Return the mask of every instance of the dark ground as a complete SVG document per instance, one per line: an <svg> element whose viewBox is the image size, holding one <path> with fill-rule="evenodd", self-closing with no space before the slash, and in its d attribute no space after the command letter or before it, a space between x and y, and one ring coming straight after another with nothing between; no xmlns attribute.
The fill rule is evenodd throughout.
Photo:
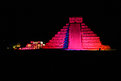
<svg viewBox="0 0 121 81"><path fill-rule="evenodd" d="M15 51L12 50L0 56L1 71L2 77L1 79L3 79L7 77L7 79L12 80L10 79L19 80L36 80L34 81L43 80L55 80L57 81L57 79L60 80L67 80L72 79L79 80L80 78L85 80L89 80L93 79L93 80L98 78L102 80L107 79L107 80L112 79L116 80L115 79L115 77L119 80L120 75L118 74L120 71L120 61L121 61L120 57L120 53L117 49L117 51L73 51L55 50L42 50L24 51L19 51L17 50ZM76 79L75 78L76 76Z"/></svg>

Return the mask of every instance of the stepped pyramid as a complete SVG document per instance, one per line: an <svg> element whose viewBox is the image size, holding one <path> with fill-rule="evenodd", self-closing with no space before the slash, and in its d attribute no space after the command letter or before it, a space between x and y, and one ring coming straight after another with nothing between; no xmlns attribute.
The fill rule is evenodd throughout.
<svg viewBox="0 0 121 81"><path fill-rule="evenodd" d="M83 18L81 17L69 17L69 23L67 23L65 27L64 25L63 28L58 32L57 33L53 38L52 36L52 38L48 43L47 42L43 48L44 49L60 49L75 50L109 50L111 49L110 46L106 45L103 45L100 40L100 37L99 37L92 31L91 30L87 25L86 26L84 22L83 24Z"/></svg>

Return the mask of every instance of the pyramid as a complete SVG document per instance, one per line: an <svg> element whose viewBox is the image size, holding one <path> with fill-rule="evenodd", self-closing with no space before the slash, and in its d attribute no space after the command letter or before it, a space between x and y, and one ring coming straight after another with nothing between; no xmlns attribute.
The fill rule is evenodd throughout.
<svg viewBox="0 0 121 81"><path fill-rule="evenodd" d="M57 32L53 38L52 36L52 39L47 42L43 48L44 49L59 49L74 50L109 50L111 49L109 45L103 45L101 41L100 42L100 37L95 34L89 27L88 29L88 26L83 23L83 18L81 17L69 17L69 23L68 23L64 26L63 27L59 32Z"/></svg>

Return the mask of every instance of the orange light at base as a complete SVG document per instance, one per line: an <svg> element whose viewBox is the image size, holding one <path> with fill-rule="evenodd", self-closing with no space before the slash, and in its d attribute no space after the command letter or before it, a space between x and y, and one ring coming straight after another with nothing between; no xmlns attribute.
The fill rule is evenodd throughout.
<svg viewBox="0 0 121 81"><path fill-rule="evenodd" d="M42 48L44 45L42 41L30 41L30 43L26 45L26 47L19 48L19 50L34 50Z"/></svg>

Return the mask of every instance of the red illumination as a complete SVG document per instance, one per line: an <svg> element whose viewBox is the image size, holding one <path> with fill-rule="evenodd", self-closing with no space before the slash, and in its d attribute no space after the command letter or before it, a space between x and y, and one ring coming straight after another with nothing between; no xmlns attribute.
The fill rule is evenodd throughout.
<svg viewBox="0 0 121 81"><path fill-rule="evenodd" d="M85 23L81 23L81 25L85 25Z"/></svg>
<svg viewBox="0 0 121 81"><path fill-rule="evenodd" d="M88 26L80 26L83 28L88 28Z"/></svg>
<svg viewBox="0 0 121 81"><path fill-rule="evenodd" d="M92 29L88 28L85 28L87 29L81 29L82 33L84 31L88 31Z"/></svg>
<svg viewBox="0 0 121 81"><path fill-rule="evenodd" d="M35 41L30 41L30 43L33 43Z"/></svg>
<svg viewBox="0 0 121 81"><path fill-rule="evenodd" d="M66 27L68 27L69 23L68 24L67 22Z"/></svg>
<svg viewBox="0 0 121 81"><path fill-rule="evenodd" d="M90 40L88 39L92 40L96 40L101 38L99 37L83 37L82 39Z"/></svg>
<svg viewBox="0 0 121 81"><path fill-rule="evenodd" d="M69 23L82 23L83 19L82 17L70 17L69 19Z"/></svg>
<svg viewBox="0 0 121 81"><path fill-rule="evenodd" d="M98 40L82 40L83 44L85 41L86 43L90 42L95 43L100 42L100 40L96 39Z"/></svg>
<svg viewBox="0 0 121 81"><path fill-rule="evenodd" d="M68 28L68 26L63 26L64 29Z"/></svg>
<svg viewBox="0 0 121 81"><path fill-rule="evenodd" d="M82 36L90 37L91 36L98 36L95 34L83 34Z"/></svg>
<svg viewBox="0 0 121 81"><path fill-rule="evenodd" d="M95 33L92 31L84 31L81 33Z"/></svg>
<svg viewBox="0 0 121 81"><path fill-rule="evenodd" d="M67 48L72 49L81 49L82 48L81 43L81 37L80 28L80 24L70 24L69 37L69 47Z"/></svg>
<svg viewBox="0 0 121 81"><path fill-rule="evenodd" d="M30 41L30 44L27 44L26 47L20 48L18 49L21 50L33 50L42 48L44 45L42 41L38 41L34 42L35 41Z"/></svg>
<svg viewBox="0 0 121 81"><path fill-rule="evenodd" d="M70 17L69 19L69 23L65 24L67 25L62 27L64 28L60 30L51 40L47 43L46 44L43 48L48 49L62 49L64 45L64 41L66 37L67 29L69 26L69 34L68 47L68 51L69 49L72 50L97 50L101 49L102 50L106 50L110 49L110 46L106 45L102 45L101 40L100 42L100 37L99 37L92 31L91 30L87 25L86 26L84 22L83 24L83 18L81 17Z"/></svg>

